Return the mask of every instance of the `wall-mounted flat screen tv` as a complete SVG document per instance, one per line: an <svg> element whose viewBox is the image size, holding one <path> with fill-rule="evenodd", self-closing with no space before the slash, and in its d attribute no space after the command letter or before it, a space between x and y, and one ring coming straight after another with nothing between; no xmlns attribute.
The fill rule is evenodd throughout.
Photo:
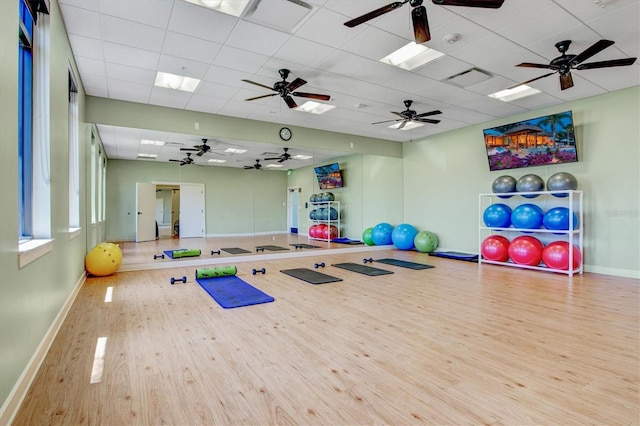
<svg viewBox="0 0 640 426"><path fill-rule="evenodd" d="M333 163L328 165L323 166L319 166L314 168L319 185L319 189L329 189L342 188L344 185L343 179L342 172L339 167L339 163Z"/></svg>
<svg viewBox="0 0 640 426"><path fill-rule="evenodd" d="M567 111L490 128L484 130L484 138L490 171L575 162L578 161L572 112Z"/></svg>

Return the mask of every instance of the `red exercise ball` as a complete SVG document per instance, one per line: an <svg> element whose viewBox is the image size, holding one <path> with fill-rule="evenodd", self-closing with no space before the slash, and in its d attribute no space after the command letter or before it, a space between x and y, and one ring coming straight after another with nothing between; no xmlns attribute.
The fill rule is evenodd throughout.
<svg viewBox="0 0 640 426"><path fill-rule="evenodd" d="M542 253L542 259L546 266L553 269L569 270L569 243L565 241L554 241L545 247ZM581 253L578 247L574 245L573 248L573 265L572 269L578 268L581 262Z"/></svg>
<svg viewBox="0 0 640 426"><path fill-rule="evenodd" d="M484 239L481 245L481 251L483 258L492 261L506 262L509 257L508 249L510 244L508 239L503 236L497 235L492 235Z"/></svg>
<svg viewBox="0 0 640 426"><path fill-rule="evenodd" d="M310 237L314 238L318 238L317 231L318 231L318 227L317 225L313 225L309 228L308 232Z"/></svg>
<svg viewBox="0 0 640 426"><path fill-rule="evenodd" d="M542 260L543 245L537 238L530 236L520 236L511 241L508 249L509 257L516 263L531 266L537 266Z"/></svg>

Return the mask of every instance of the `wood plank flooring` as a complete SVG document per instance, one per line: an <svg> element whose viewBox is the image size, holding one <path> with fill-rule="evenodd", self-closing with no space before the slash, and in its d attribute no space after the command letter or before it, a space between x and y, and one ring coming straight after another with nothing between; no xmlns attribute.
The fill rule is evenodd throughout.
<svg viewBox="0 0 640 426"><path fill-rule="evenodd" d="M415 271L377 263L372 266L394 271L391 275L371 277L329 266L333 263L362 261L363 253L333 254L325 249L318 256L238 263L239 277L275 298L273 303L224 310L194 282L194 267L119 273L109 277L87 279L14 421L15 425L66 424L137 425L256 425L279 424L328 425L383 424L635 425L640 423L639 281L591 274L569 278L565 275L433 258L424 254L392 250L369 253L374 258L391 257L435 265L434 269ZM309 267L322 260L328 265L321 272L343 278L342 282L314 286L278 272L282 269ZM98 337L107 337L102 382L89 384ZM188 283L169 285L169 276L188 276ZM113 287L113 302L104 302L106 287ZM266 267L266 275L251 275L251 268Z"/></svg>

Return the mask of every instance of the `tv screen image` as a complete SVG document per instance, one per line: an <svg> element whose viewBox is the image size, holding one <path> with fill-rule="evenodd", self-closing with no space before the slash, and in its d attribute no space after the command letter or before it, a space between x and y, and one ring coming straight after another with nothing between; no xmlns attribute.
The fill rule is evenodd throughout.
<svg viewBox="0 0 640 426"><path fill-rule="evenodd" d="M486 129L483 132L490 171L575 162L578 162L572 111L563 112L530 119Z"/></svg>
<svg viewBox="0 0 640 426"><path fill-rule="evenodd" d="M335 163L327 165L314 168L316 174L320 189L331 189L342 188L344 184L342 176L342 172L339 167L339 163Z"/></svg>

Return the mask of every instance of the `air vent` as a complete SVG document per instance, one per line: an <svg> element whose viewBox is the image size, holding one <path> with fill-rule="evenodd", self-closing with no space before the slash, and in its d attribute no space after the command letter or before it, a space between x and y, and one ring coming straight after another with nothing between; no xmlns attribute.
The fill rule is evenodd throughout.
<svg viewBox="0 0 640 426"><path fill-rule="evenodd" d="M256 0L249 7L245 15L246 19L255 23L276 29L291 32L307 18L312 10L312 6L300 0Z"/></svg>
<svg viewBox="0 0 640 426"><path fill-rule="evenodd" d="M466 70L442 80L444 82L456 85L457 86L465 88L479 83L488 80L494 76L488 72L475 67L470 69Z"/></svg>

